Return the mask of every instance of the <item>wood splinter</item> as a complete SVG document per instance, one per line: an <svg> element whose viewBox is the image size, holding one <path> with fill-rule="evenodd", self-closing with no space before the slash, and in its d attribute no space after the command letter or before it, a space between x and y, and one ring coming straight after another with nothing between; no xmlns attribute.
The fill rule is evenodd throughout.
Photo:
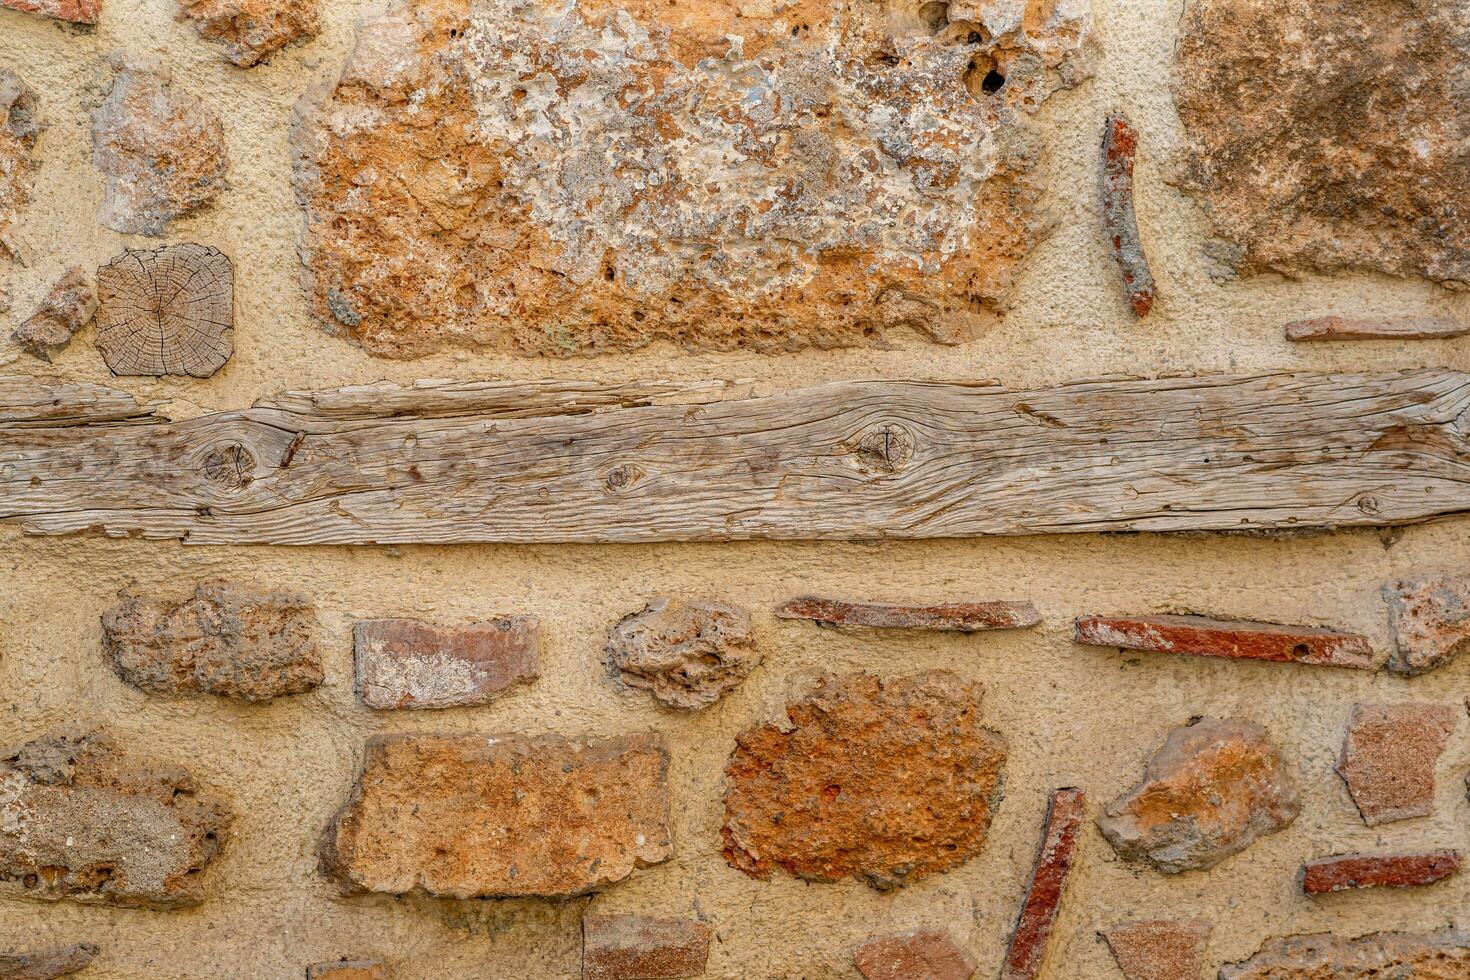
<svg viewBox="0 0 1470 980"><path fill-rule="evenodd" d="M1115 260L1119 267L1130 307L1139 319L1145 318L1151 310L1155 299L1155 283L1139 235L1134 202L1134 166L1139 135L1124 115L1113 114L1107 118L1103 142L1102 185L1103 223Z"/></svg>

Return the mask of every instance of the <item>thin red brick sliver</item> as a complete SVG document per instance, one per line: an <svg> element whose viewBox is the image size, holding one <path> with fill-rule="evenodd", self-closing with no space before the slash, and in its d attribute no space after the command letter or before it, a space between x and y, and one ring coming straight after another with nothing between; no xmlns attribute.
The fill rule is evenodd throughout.
<svg viewBox="0 0 1470 980"><path fill-rule="evenodd" d="M1030 884L1005 959L1000 980L1034 980L1039 974L1075 855L1085 807L1085 793L1077 788L1061 788L1052 793L1048 808L1044 837L1033 871Z"/></svg>

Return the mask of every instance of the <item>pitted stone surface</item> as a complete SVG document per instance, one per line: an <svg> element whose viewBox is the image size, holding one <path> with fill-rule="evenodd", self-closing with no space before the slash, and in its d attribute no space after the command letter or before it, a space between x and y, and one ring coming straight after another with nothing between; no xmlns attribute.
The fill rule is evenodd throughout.
<svg viewBox="0 0 1470 980"><path fill-rule="evenodd" d="M1221 967L1218 980L1391 980L1461 980L1470 975L1470 933L1448 929L1428 934L1382 932L1351 939L1322 934L1271 939L1254 956L1242 962Z"/></svg>
<svg viewBox="0 0 1470 980"><path fill-rule="evenodd" d="M50 901L66 898L114 905L170 909L196 906L206 897L203 871L224 844L233 818L229 807L218 798L201 792L185 769L134 758L104 733L46 735L0 756L0 893Z"/></svg>
<svg viewBox="0 0 1470 980"><path fill-rule="evenodd" d="M39 98L36 92L16 75L0 67L0 254L18 258L20 249L15 237L14 223L19 213L29 202L33 177L36 169L35 146L41 128L39 116Z"/></svg>
<svg viewBox="0 0 1470 980"><path fill-rule="evenodd" d="M1188 0L1177 46L1176 99L1187 139L1179 182L1202 200L1223 243L1221 258L1241 275L1368 270L1454 283L1470 283L1470 209L1464 208L1461 188L1470 185L1470 76L1463 68L1470 55L1470 2L1452 0Z"/></svg>
<svg viewBox="0 0 1470 980"><path fill-rule="evenodd" d="M308 297L319 320L382 356L411 357L447 347L482 345L522 354L572 355L634 349L663 338L691 348L781 351L879 344L884 330L907 327L941 343L959 341L980 322L974 312L1002 308L1023 260L1043 234L1035 137L1025 116L1058 87L1075 85L1089 74L1090 10L1085 0L926 2L922 0L712 0L691 5L636 0L403 0L359 30L357 45L336 87L302 101L296 135L298 195L306 211L304 251Z"/></svg>
<svg viewBox="0 0 1470 980"><path fill-rule="evenodd" d="M1126 980L1200 980L1206 944L1211 928L1209 921L1196 920L1152 920L1121 923L1103 931L1102 935Z"/></svg>
<svg viewBox="0 0 1470 980"><path fill-rule="evenodd" d="M316 36L320 26L320 12L317 0L180 0L180 17L192 21L201 38L222 44L225 59L241 67L250 67L266 59L292 42Z"/></svg>
<svg viewBox="0 0 1470 980"><path fill-rule="evenodd" d="M1141 860L1166 873L1209 868L1248 847L1258 837L1285 829L1299 814L1300 806L1296 785L1278 751L1258 725L1244 721L1204 718L1170 732L1161 748L1149 760L1141 783L1106 807L1097 824L1119 855L1129 860Z"/></svg>
<svg viewBox="0 0 1470 980"><path fill-rule="evenodd" d="M22 322L13 335L16 342L28 352L39 359L47 362L68 345L75 334L91 320L97 306L94 292L81 267L72 267L65 272L32 315Z"/></svg>
<svg viewBox="0 0 1470 980"><path fill-rule="evenodd" d="M736 686L761 663L762 655L755 645L748 612L726 604L704 600L686 601L662 597L653 600L642 610L623 619L611 631L605 649L607 667L612 676L627 687L648 690L661 702L674 708L699 709L715 703L724 693Z"/></svg>
<svg viewBox="0 0 1470 980"><path fill-rule="evenodd" d="M1418 675L1445 665L1470 647L1470 576L1442 574L1417 576L1390 583L1384 588L1384 596L1388 604L1394 648L1387 664L1390 669L1403 674Z"/></svg>
<svg viewBox="0 0 1470 980"><path fill-rule="evenodd" d="M884 680L868 674L826 675L812 695L787 707L788 724L769 724L741 733L726 769L724 852L729 864L755 877L767 878L777 866L807 881L835 881L851 876L880 889L890 889L961 865L980 852L1003 792L1005 740L979 722L983 688L944 670Z"/></svg>

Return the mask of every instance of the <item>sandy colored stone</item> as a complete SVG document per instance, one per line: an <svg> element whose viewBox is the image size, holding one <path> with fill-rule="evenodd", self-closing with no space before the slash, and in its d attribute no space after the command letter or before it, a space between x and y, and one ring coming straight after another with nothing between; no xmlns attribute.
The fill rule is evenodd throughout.
<svg viewBox="0 0 1470 980"><path fill-rule="evenodd" d="M97 271L97 318L96 344L109 369L117 375L212 377L233 354L234 292L233 268L230 259L212 247L186 243L139 250L129 249Z"/></svg>
<svg viewBox="0 0 1470 980"><path fill-rule="evenodd" d="M1319 934L1270 939L1252 957L1239 963L1221 966L1218 980L1394 980L1462 980L1470 975L1470 933L1449 929L1431 933L1380 932L1352 939Z"/></svg>
<svg viewBox="0 0 1470 980"><path fill-rule="evenodd" d="M102 0L0 0L0 7L43 16L58 20L89 26L95 25L101 12Z"/></svg>
<svg viewBox="0 0 1470 980"><path fill-rule="evenodd" d="M1201 718L1171 731L1147 764L1142 781L1107 806L1098 820L1098 827L1123 859L1145 862L1166 873L1210 868L1247 847L1259 837L1282 830L1298 816L1300 805L1295 782L1278 750L1260 726L1248 721Z"/></svg>
<svg viewBox="0 0 1470 980"><path fill-rule="evenodd" d="M767 878L778 867L805 880L829 882L852 876L884 891L959 866L980 852L1002 795L1006 748L1004 738L979 723L983 688L945 670L883 680L864 673L823 676L813 694L786 707L787 724L772 723L742 732L726 769L724 855L730 865L758 878Z"/></svg>
<svg viewBox="0 0 1470 980"><path fill-rule="evenodd" d="M1164 920L1160 919L1120 923L1103 931L1102 935L1126 980L1201 980L1206 943L1212 926L1205 920Z"/></svg>
<svg viewBox="0 0 1470 980"><path fill-rule="evenodd" d="M539 623L534 617L518 616L461 626L441 627L409 619L364 620L354 625L354 653L357 691L364 704L379 710L445 708L489 703L511 688L538 678Z"/></svg>
<svg viewBox="0 0 1470 980"><path fill-rule="evenodd" d="M77 944L69 946L52 948L25 953L0 953L0 980L49 980L77 973L87 968L100 950L95 944Z"/></svg>
<svg viewBox="0 0 1470 980"><path fill-rule="evenodd" d="M92 317L96 309L96 297L81 267L72 267L58 280L36 311L18 326L12 338L31 355L48 362L69 344L72 338Z"/></svg>
<svg viewBox="0 0 1470 980"><path fill-rule="evenodd" d="M690 919L633 915L585 915L583 919L583 980L658 980L704 976L713 931L702 922Z"/></svg>
<svg viewBox="0 0 1470 980"><path fill-rule="evenodd" d="M1384 597L1388 604L1394 648L1387 664L1390 669L1403 674L1416 675L1441 667L1470 647L1470 576L1440 574L1412 577L1390 583L1384 587Z"/></svg>
<svg viewBox="0 0 1470 980"><path fill-rule="evenodd" d="M977 968L975 961L964 949L956 945L948 933L934 930L914 930L869 940L855 950L854 959L859 971L866 980L969 980Z"/></svg>
<svg viewBox="0 0 1470 980"><path fill-rule="evenodd" d="M611 629L604 651L608 672L625 687L650 691L661 702L673 708L692 709L706 708L746 678L762 662L762 654L756 646L748 611L710 600L684 600L659 597L649 602L642 611L628 615Z"/></svg>
<svg viewBox="0 0 1470 980"><path fill-rule="evenodd" d="M20 248L15 236L15 222L19 214L29 203L33 178L37 167L35 148L41 125L39 115L39 95L14 73L0 67L0 253L13 258L20 258Z"/></svg>
<svg viewBox="0 0 1470 980"><path fill-rule="evenodd" d="M201 791L187 770L133 756L103 732L65 733L46 735L0 756L0 894L49 901L67 899L124 906L172 909L196 906L206 897L203 871L224 845L233 817L225 801Z"/></svg>
<svg viewBox="0 0 1470 980"><path fill-rule="evenodd" d="M380 961L358 960L316 964L307 967L307 980L392 980L392 972L387 965Z"/></svg>
<svg viewBox="0 0 1470 980"><path fill-rule="evenodd" d="M1176 100L1186 136L1179 182L1201 199L1224 246L1220 256L1242 276L1274 270L1288 275L1358 270L1422 276L1442 282L1470 282L1470 212L1463 207L1461 188L1470 185L1470 80L1462 69L1470 41L1470 5L1460 0L1406 0L1394 3L1353 0L1188 0L1180 26L1175 77Z"/></svg>
<svg viewBox="0 0 1470 980"><path fill-rule="evenodd" d="M1355 704L1350 714L1347 732L1335 769L1344 781L1365 822L1370 826L1431 814L1434 803L1437 761L1454 729L1457 713L1452 705L1414 702Z"/></svg>
<svg viewBox="0 0 1470 980"><path fill-rule="evenodd" d="M652 0L402 0L366 24L336 86L303 99L295 137L297 192L306 214L303 250L308 298L318 319L380 356L413 357L447 347L483 346L520 354L572 355L627 350L665 339L692 349L780 351L874 345L895 327L950 344L974 331L977 311L1001 309L1027 254L1044 234L1036 139L1025 112L1089 75L1090 7L1084 0L924 3L919 0L665 3Z"/></svg>
<svg viewBox="0 0 1470 980"><path fill-rule="evenodd" d="M665 861L672 855L666 775L669 760L660 737L640 734L585 741L549 735L531 739L519 736L387 735L368 740L364 765L350 800L331 822L321 848L322 870L347 892L417 893L456 898L532 896L563 897L585 894L624 879L635 870Z"/></svg>
<svg viewBox="0 0 1470 980"><path fill-rule="evenodd" d="M172 220L191 213L213 201L225 187L228 165L223 126L218 116L199 99L172 87L169 73L120 53L113 55L112 66L116 74L108 97L92 114L93 163L105 178L104 198L98 217L102 225L119 233L163 236Z"/></svg>
<svg viewBox="0 0 1470 980"><path fill-rule="evenodd" d="M313 607L305 597L282 593L259 593L227 581L199 584L191 596L180 601L122 593L121 601L102 615L104 656L121 679L147 693L165 695L204 693L255 702L308 691L320 685L324 677L321 659L313 633L317 623Z"/></svg>
<svg viewBox="0 0 1470 980"><path fill-rule="evenodd" d="M320 28L320 12L317 0L179 0L179 18L190 20L203 39L221 44L225 58L238 66L251 68L291 43L316 36Z"/></svg>

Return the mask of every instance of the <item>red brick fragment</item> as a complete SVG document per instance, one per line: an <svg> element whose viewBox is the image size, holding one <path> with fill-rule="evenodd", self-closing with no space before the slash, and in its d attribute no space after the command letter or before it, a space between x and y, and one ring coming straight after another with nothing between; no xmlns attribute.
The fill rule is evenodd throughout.
<svg viewBox="0 0 1470 980"><path fill-rule="evenodd" d="M1457 871L1462 861L1460 852L1453 850L1437 850L1420 853L1391 855L1347 854L1318 859L1304 864L1302 875L1302 886L1305 894L1316 895L1353 889L1379 887L1405 888L1427 885L1444 879Z"/></svg>
<svg viewBox="0 0 1470 980"><path fill-rule="evenodd" d="M1049 801L1044 838L1035 863L1030 884L1003 965L1001 980L1033 980L1039 975L1053 927L1075 855L1079 832L1085 809L1085 795L1081 789L1061 788L1053 792Z"/></svg>
<svg viewBox="0 0 1470 980"><path fill-rule="evenodd" d="M95 25L100 14L103 0L0 0L0 7L52 18L58 20L85 25Z"/></svg>
<svg viewBox="0 0 1470 980"><path fill-rule="evenodd" d="M1102 616L1078 617L1075 627L1075 639L1078 643L1156 652L1373 669L1373 653L1368 640L1361 635L1320 628L1247 621L1231 621L1191 615L1160 615L1156 616Z"/></svg>
<svg viewBox="0 0 1470 980"><path fill-rule="evenodd" d="M77 973L87 968L100 950L95 944L85 943L62 947L50 948L27 953L0 954L0 980L52 980Z"/></svg>
<svg viewBox="0 0 1470 980"><path fill-rule="evenodd" d="M977 968L975 961L944 932L933 930L914 930L907 932L871 939L857 948L854 954L855 963L866 980L968 980Z"/></svg>
<svg viewBox="0 0 1470 980"><path fill-rule="evenodd" d="M583 980L659 980L702 976L705 972L710 946L711 930L707 925L691 919L632 915L586 915L583 919Z"/></svg>
<svg viewBox="0 0 1470 980"><path fill-rule="evenodd" d="M986 630L1028 628L1040 623L1040 615L1032 603L1024 601L996 601L927 605L903 605L844 601L815 596L802 596L790 600L776 609L776 617L786 619L807 619L826 625L839 625L881 628L968 632Z"/></svg>
<svg viewBox="0 0 1470 980"><path fill-rule="evenodd" d="M307 980L392 980L392 971L384 962L377 960L357 960L314 964L307 968Z"/></svg>
<svg viewBox="0 0 1470 980"><path fill-rule="evenodd" d="M360 621L353 627L357 693L365 705L379 710L444 708L488 703L515 685L533 680L538 676L538 622L534 617L516 616L457 627L439 627L411 619L387 619Z"/></svg>
<svg viewBox="0 0 1470 980"><path fill-rule="evenodd" d="M1102 151L1102 189L1103 225L1116 262L1120 270L1130 307L1140 320L1149 314L1155 299L1155 285L1139 234L1134 203L1134 168L1138 139L1137 132L1123 115L1113 114L1106 120Z"/></svg>
<svg viewBox="0 0 1470 980"><path fill-rule="evenodd" d="M1387 664L1390 670L1409 675L1421 674L1442 666L1470 647L1470 575L1425 575L1389 583L1383 590L1389 609L1394 648Z"/></svg>
<svg viewBox="0 0 1470 980"><path fill-rule="evenodd" d="M1204 920L1152 920L1121 923L1103 931L1102 935L1126 980L1199 980L1206 942L1212 925Z"/></svg>
<svg viewBox="0 0 1470 980"><path fill-rule="evenodd" d="M1348 340L1399 339L1444 339L1462 336L1470 332L1470 326L1457 320L1437 317L1419 317L1376 319L1327 316L1288 323L1285 328L1286 339L1295 342Z"/></svg>
<svg viewBox="0 0 1470 980"><path fill-rule="evenodd" d="M1435 798L1435 765L1454 729L1456 713L1452 705L1402 702L1379 704L1355 704L1350 715L1347 734L1335 767L1368 826L1429 815Z"/></svg>

